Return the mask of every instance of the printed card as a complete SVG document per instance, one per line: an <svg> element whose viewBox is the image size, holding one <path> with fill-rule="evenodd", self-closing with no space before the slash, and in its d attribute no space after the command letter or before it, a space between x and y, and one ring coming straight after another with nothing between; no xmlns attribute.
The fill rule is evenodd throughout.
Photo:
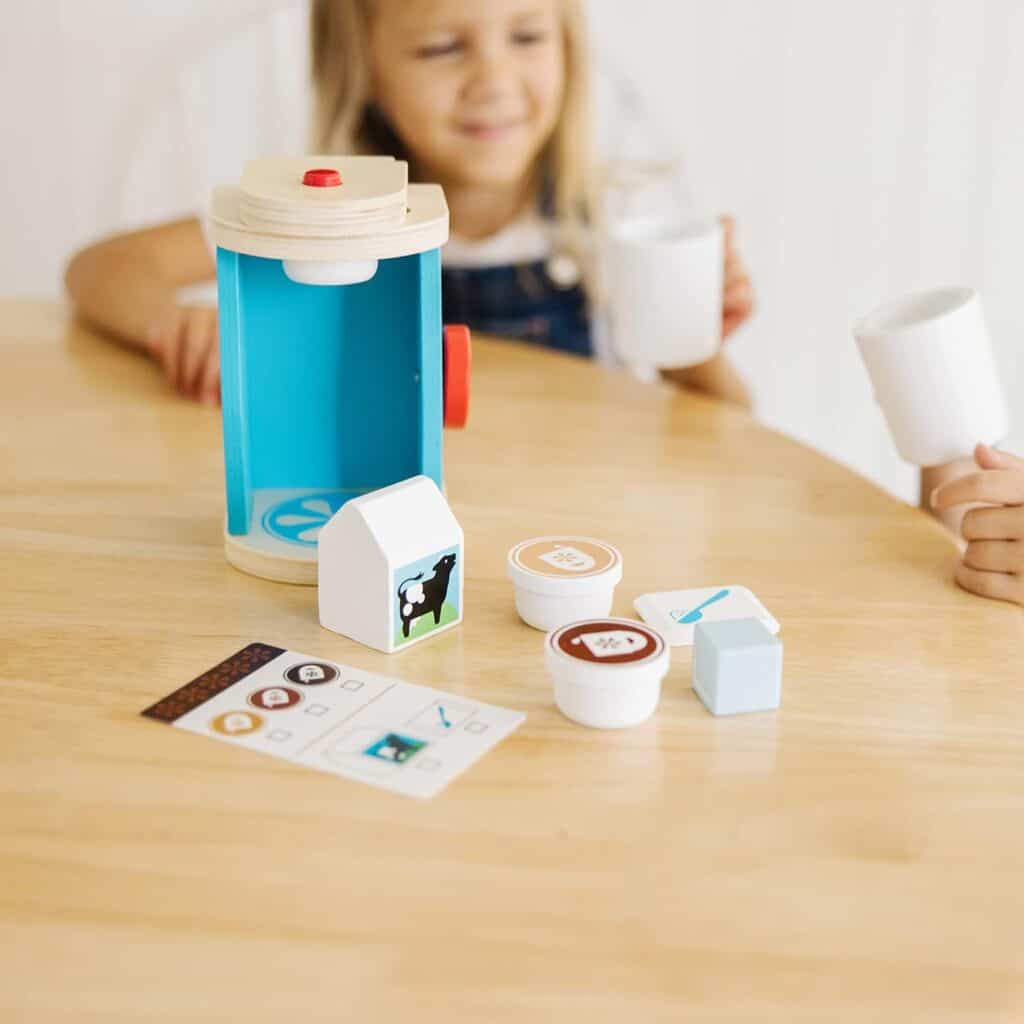
<svg viewBox="0 0 1024 1024"><path fill-rule="evenodd" d="M414 797L431 798L518 727L525 718L524 714L265 644L252 644L143 712L144 715L211 738Z"/></svg>

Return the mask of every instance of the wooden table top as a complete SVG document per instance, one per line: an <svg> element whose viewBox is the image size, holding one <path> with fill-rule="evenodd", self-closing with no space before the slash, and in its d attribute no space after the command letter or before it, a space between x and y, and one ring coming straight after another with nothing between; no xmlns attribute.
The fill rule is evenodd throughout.
<svg viewBox="0 0 1024 1024"><path fill-rule="evenodd" d="M227 566L222 551L223 486L218 414L168 395L150 363L69 326L56 305L0 304L2 643L0 647L0 1019L7 1021L186 1021L705 1022L1014 1021L1024 1019L1024 678L1022 610L970 596L950 583L954 544L939 525L827 459L757 425L743 413L570 359L497 342L477 344L470 429L446 436L447 489L468 539L464 625L390 659L318 628L315 590L252 579ZM626 562L614 613L632 616L632 598L646 591L725 583L749 585L780 620L786 655L781 711L715 720L689 689L690 651L676 648L658 714L639 728L609 733L575 726L554 708L538 633L518 622L503 558L516 540L568 530L617 544ZM251 641L269 642L528 712L523 726L433 801L418 802L161 726L139 716L142 709Z"/></svg>

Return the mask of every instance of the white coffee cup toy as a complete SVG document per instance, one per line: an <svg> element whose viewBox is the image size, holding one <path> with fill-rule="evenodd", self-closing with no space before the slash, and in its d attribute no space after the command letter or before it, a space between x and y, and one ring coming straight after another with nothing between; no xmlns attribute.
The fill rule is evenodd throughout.
<svg viewBox="0 0 1024 1024"><path fill-rule="evenodd" d="M970 288L945 288L911 294L881 305L854 325L853 333L898 452L907 461L922 467L933 466L970 456L978 442L994 445L1004 440L1009 432L1008 412L977 293Z"/></svg>
<svg viewBox="0 0 1024 1024"><path fill-rule="evenodd" d="M642 367L682 368L705 362L714 355L720 345L724 266L724 229L719 220L700 209L689 186L684 168L678 161L648 161L627 159L614 161L604 169L600 198L602 290L607 302L611 344L617 357L629 366Z"/></svg>
<svg viewBox="0 0 1024 1024"><path fill-rule="evenodd" d="M630 619L599 618L571 623L549 633L545 639L545 659L553 684L555 702L564 715L582 725L597 728L623 728L639 724L651 716L659 704L662 681L669 669L670 655L668 647L659 633L642 623Z"/></svg>
<svg viewBox="0 0 1024 1024"><path fill-rule="evenodd" d="M643 367L682 368L706 362L717 352L720 343L724 269L724 229L717 220L681 225L638 222L618 227L606 240L607 287L610 309L612 345L617 356L628 365Z"/></svg>
<svg viewBox="0 0 1024 1024"><path fill-rule="evenodd" d="M509 575L514 585L516 606L520 616L528 625L546 632L578 620L610 615L615 587L622 578L623 567L621 555L613 546L592 538L571 536L549 536L522 541L509 551L507 562Z"/></svg>

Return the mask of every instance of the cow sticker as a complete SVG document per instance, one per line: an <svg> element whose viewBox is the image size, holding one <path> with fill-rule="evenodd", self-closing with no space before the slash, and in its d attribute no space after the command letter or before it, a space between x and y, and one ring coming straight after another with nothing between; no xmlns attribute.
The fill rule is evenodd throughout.
<svg viewBox="0 0 1024 1024"><path fill-rule="evenodd" d="M394 575L394 600L395 646L400 646L458 621L461 613L460 604L461 548L456 546L401 568Z"/></svg>

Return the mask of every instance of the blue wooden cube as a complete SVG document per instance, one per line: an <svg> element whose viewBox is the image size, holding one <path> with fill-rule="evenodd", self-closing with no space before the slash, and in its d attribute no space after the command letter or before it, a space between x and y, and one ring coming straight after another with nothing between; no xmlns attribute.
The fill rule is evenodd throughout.
<svg viewBox="0 0 1024 1024"><path fill-rule="evenodd" d="M706 707L715 715L721 715L777 709L780 704L783 645L757 618L741 619L698 623L695 632L692 685Z"/></svg>

